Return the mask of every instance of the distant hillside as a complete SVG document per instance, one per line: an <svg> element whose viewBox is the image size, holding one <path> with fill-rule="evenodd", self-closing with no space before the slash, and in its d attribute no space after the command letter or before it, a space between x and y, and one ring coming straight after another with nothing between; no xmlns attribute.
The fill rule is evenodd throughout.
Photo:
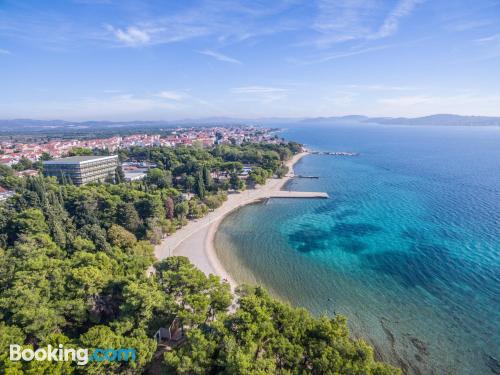
<svg viewBox="0 0 500 375"><path fill-rule="evenodd" d="M464 116L448 114L437 114L429 116L415 118L371 117L356 115L329 117L307 118L266 118L246 119L223 117L217 117L194 119L187 119L168 121L85 121L81 122L58 120L15 119L7 120L0 120L0 132L12 132L17 131L21 132L42 131L73 131L93 129L105 129L110 130L118 128L125 129L141 128L145 129L182 127L191 126L205 126L260 125L274 126L282 125L293 126L294 124L311 123L334 124L348 124L353 123L357 124L368 123L372 124L421 126L425 125L448 126L500 126L500 117L474 116Z"/></svg>
<svg viewBox="0 0 500 375"><path fill-rule="evenodd" d="M500 126L500 117L472 116L463 116L447 114L438 114L429 116L414 118L372 118L368 120L382 124L416 125L430 125L453 126Z"/></svg>
<svg viewBox="0 0 500 375"><path fill-rule="evenodd" d="M464 116L448 114L437 114L429 116L413 118L399 117L400 118L386 117L370 117L353 115L349 116L311 118L302 120L302 122L337 123L344 123L348 122L380 124L399 125L411 125L416 126L420 125L455 126L500 126L500 117L474 116Z"/></svg>
<svg viewBox="0 0 500 375"><path fill-rule="evenodd" d="M143 121L139 120L133 121L88 121L78 122L74 121L54 120L13 119L7 120L0 120L0 132L29 132L52 131L58 131L99 130L125 129L129 130L134 128L141 129L169 128L195 126L213 126L217 125L221 126L250 124L248 120L224 118L208 118L204 119L187 119L175 121Z"/></svg>
<svg viewBox="0 0 500 375"><path fill-rule="evenodd" d="M319 123L339 123L356 122L356 123L368 121L370 118L366 116L358 115L348 115L344 116L324 117L309 118L306 118L299 121L301 122L312 123L310 122Z"/></svg>

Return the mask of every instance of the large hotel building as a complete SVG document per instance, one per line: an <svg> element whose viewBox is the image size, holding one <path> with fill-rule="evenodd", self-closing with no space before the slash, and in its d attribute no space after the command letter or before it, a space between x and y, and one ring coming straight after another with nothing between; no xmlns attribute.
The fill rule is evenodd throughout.
<svg viewBox="0 0 500 375"><path fill-rule="evenodd" d="M77 156L64 158L43 162L44 175L49 176L56 176L59 180L64 179L69 180L76 185L80 185L92 182L103 182L107 179L115 177L115 172L118 165L118 155L110 156Z"/></svg>

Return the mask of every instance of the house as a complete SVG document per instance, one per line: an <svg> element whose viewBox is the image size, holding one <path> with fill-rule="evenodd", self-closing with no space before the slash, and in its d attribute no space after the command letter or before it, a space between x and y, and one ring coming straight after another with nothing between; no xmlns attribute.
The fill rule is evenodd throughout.
<svg viewBox="0 0 500 375"><path fill-rule="evenodd" d="M173 343L178 342L184 338L181 320L177 316L170 325L168 329L164 327L160 327L154 335L155 340L159 343L169 342Z"/></svg>
<svg viewBox="0 0 500 375"><path fill-rule="evenodd" d="M15 194L14 191L8 190L0 186L0 201L3 201L7 199Z"/></svg>
<svg viewBox="0 0 500 375"><path fill-rule="evenodd" d="M10 166L14 165L16 163L16 159L10 156L0 156L0 164L4 164Z"/></svg>
<svg viewBox="0 0 500 375"><path fill-rule="evenodd" d="M180 196L181 200L184 201L188 201L192 199L195 195L196 194L190 193L182 193Z"/></svg>
<svg viewBox="0 0 500 375"><path fill-rule="evenodd" d="M16 176L21 177L31 177L36 176L40 173L39 172L38 170L31 169L27 169L27 170L16 172Z"/></svg>
<svg viewBox="0 0 500 375"><path fill-rule="evenodd" d="M125 180L128 181L137 181L141 180L145 178L147 174L146 175L147 170L143 169L135 169L137 170L132 170L124 171Z"/></svg>

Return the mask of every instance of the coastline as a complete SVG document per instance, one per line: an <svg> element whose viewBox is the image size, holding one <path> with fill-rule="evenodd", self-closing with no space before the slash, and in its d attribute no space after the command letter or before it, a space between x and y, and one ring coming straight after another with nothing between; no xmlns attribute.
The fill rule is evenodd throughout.
<svg viewBox="0 0 500 375"><path fill-rule="evenodd" d="M269 179L265 185L261 186L256 189L248 190L238 193L229 194L227 200L218 208L201 219L191 221L185 226L163 240L159 245L155 246L155 255L158 260L164 259L169 256L186 256L196 266L206 274L212 273L226 280L234 291L238 284L224 268L216 255L214 243L215 234L223 218L233 211L244 206L266 198L270 192L280 191L286 183L294 176L293 167L301 158L309 154L308 152L302 152L295 155L285 163L290 169L287 175L278 179Z"/></svg>

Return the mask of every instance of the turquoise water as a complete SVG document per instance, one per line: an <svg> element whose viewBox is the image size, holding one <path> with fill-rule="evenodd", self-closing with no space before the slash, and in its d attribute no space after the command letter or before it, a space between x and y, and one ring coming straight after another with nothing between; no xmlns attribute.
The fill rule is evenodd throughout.
<svg viewBox="0 0 500 375"><path fill-rule="evenodd" d="M275 199L242 208L226 218L216 236L216 250L224 265L238 281L263 284L275 295L319 314L341 313L347 316L353 333L374 344L379 357L400 366L409 373L464 374L485 374L500 373L500 167L500 128L470 128L374 126L305 126L283 132L287 138L301 141L314 150L361 152L359 157L340 157L312 155L302 159L295 167L296 173L320 176L317 180L295 179L286 187L291 190L328 191L331 200L297 200Z"/></svg>

